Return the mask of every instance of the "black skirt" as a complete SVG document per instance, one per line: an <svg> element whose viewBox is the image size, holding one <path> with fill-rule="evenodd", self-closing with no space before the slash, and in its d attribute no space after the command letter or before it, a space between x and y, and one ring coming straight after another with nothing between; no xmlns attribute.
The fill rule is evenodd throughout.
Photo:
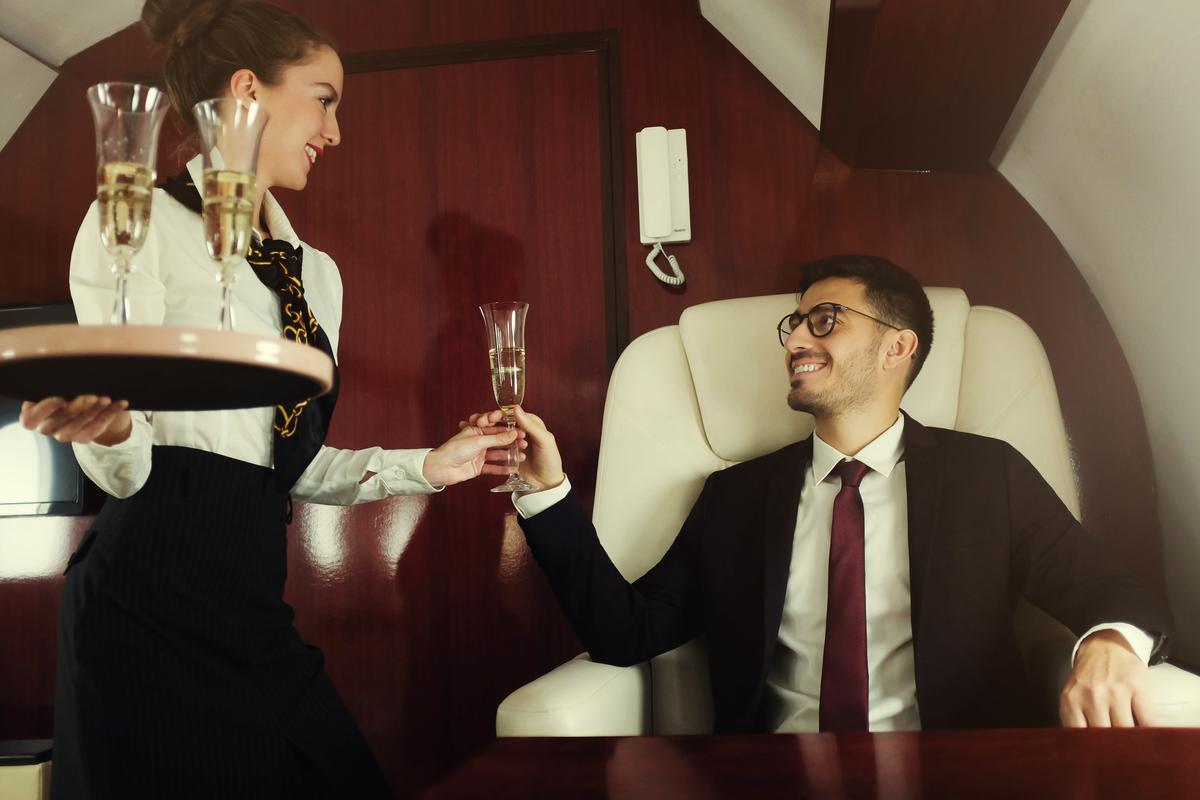
<svg viewBox="0 0 1200 800"><path fill-rule="evenodd" d="M118 797L224 798L323 797L392 797L377 762L324 670L321 650L303 642L293 625L293 611L282 599L286 573L286 526L288 497L274 486L272 470L210 453L182 447L154 447L149 480L135 496L121 500L110 498L68 565L59 621L52 797L61 800Z"/></svg>

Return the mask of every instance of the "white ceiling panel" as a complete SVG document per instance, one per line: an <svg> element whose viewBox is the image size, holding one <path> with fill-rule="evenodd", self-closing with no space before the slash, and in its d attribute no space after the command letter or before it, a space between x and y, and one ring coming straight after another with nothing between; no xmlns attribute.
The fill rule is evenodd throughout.
<svg viewBox="0 0 1200 800"><path fill-rule="evenodd" d="M5 41L0 41L0 117L0 150L4 147L23 121L55 79L56 72Z"/></svg>
<svg viewBox="0 0 1200 800"><path fill-rule="evenodd" d="M140 17L143 0L0 0L0 36L45 63L57 67L82 50L133 23Z"/></svg>
<svg viewBox="0 0 1200 800"><path fill-rule="evenodd" d="M820 125L830 8L830 0L700 0L701 13L715 27L797 107L816 128Z"/></svg>

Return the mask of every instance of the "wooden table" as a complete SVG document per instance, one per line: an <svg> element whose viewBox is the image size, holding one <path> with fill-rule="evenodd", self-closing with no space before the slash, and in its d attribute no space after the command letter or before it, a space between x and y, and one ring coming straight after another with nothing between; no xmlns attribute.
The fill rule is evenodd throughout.
<svg viewBox="0 0 1200 800"><path fill-rule="evenodd" d="M428 798L677 798L885 798L893 800L924 798L1037 798L1121 798L1125 800L1200 797L1200 730L1168 729L1120 730L1041 729L952 732L530 739L497 739L424 795Z"/></svg>

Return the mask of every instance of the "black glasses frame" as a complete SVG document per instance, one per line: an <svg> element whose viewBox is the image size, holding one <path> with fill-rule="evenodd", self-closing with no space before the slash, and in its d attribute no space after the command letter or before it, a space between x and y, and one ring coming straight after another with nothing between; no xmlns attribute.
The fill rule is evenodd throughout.
<svg viewBox="0 0 1200 800"><path fill-rule="evenodd" d="M818 339L829 335L836 326L838 315L843 312L851 312L857 314L894 330L904 329L857 310L837 303L822 303L815 306L808 312L804 314L793 312L785 317L778 323L777 330L781 346L786 346L786 339L802 322L806 323L811 334ZM821 315L831 311L827 317L822 317L820 323L814 324L813 318L814 314Z"/></svg>

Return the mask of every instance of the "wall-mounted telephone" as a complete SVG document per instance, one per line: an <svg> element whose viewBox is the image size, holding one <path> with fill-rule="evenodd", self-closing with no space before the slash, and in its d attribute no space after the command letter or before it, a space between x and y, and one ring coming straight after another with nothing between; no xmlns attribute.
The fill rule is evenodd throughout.
<svg viewBox="0 0 1200 800"><path fill-rule="evenodd" d="M680 285L685 281L675 256L666 256L673 276L663 273L654 262L659 254L667 255L661 246L666 243L689 242L691 237L690 205L688 183L686 132L682 129L667 130L663 127L648 127L636 134L637 167L639 204L640 239L642 243L654 246L646 260L647 265L660 280L670 285Z"/></svg>

